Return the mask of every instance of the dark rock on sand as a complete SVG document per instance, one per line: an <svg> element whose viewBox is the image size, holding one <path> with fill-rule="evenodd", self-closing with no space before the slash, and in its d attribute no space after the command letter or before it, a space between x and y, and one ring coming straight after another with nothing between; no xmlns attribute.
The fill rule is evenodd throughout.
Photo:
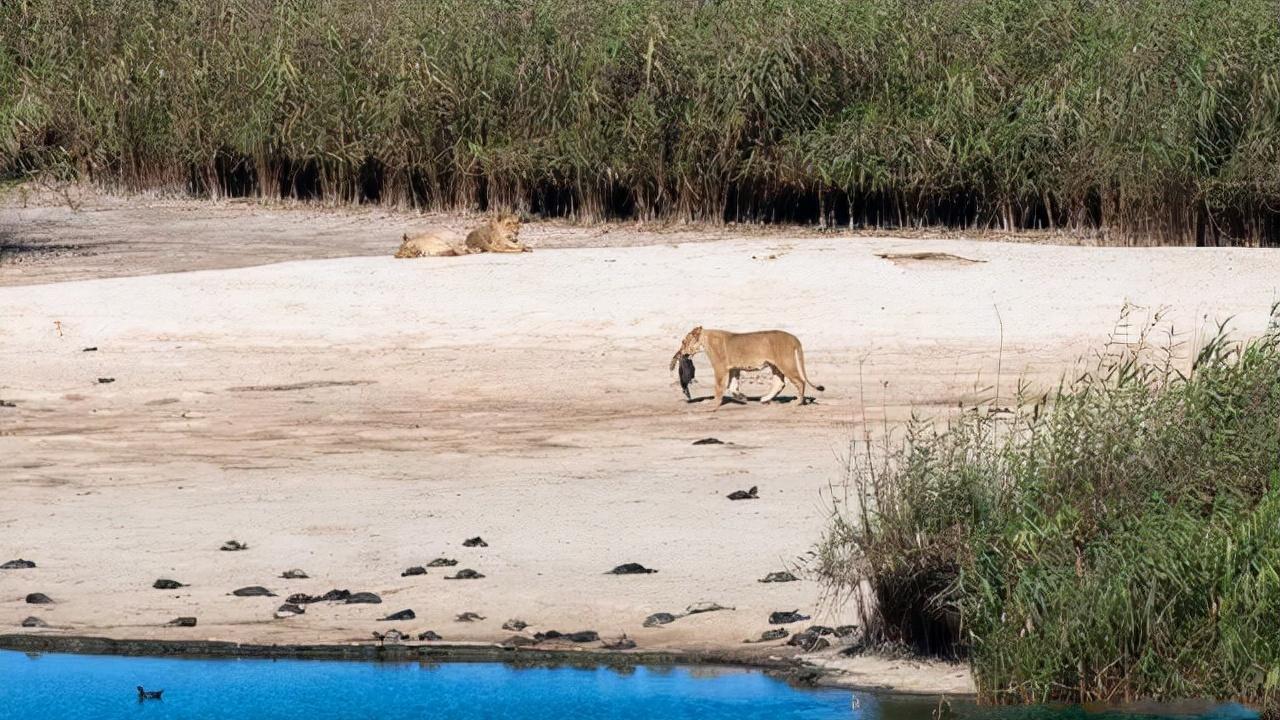
<svg viewBox="0 0 1280 720"><path fill-rule="evenodd" d="M36 567L36 563L35 562L23 559L16 559L0 564L0 570L27 569L32 569Z"/></svg>
<svg viewBox="0 0 1280 720"><path fill-rule="evenodd" d="M486 577L474 570L468 568L460 570L453 576L447 576L443 579L450 580L457 580L480 579Z"/></svg>
<svg viewBox="0 0 1280 720"><path fill-rule="evenodd" d="M197 626L198 621L196 617L182 616L173 619L166 625L178 627L193 627Z"/></svg>
<svg viewBox="0 0 1280 720"><path fill-rule="evenodd" d="M444 639L442 637L433 631L429 630L421 633L416 637L420 641L439 641Z"/></svg>
<svg viewBox="0 0 1280 720"><path fill-rule="evenodd" d="M415 612L411 609L407 609L390 614L380 619L380 621L399 621L412 620L416 618Z"/></svg>
<svg viewBox="0 0 1280 720"><path fill-rule="evenodd" d="M836 631L832 627L817 625L812 625L805 630L806 633L810 633L819 636L826 636L835 635Z"/></svg>
<svg viewBox="0 0 1280 720"><path fill-rule="evenodd" d="M381 604L382 600L377 594L368 592L358 592L349 595L343 602L346 604Z"/></svg>
<svg viewBox="0 0 1280 720"><path fill-rule="evenodd" d="M153 589L170 590L186 587L186 585L175 580L163 578L156 580L153 584Z"/></svg>
<svg viewBox="0 0 1280 720"><path fill-rule="evenodd" d="M758 499L758 490L757 486L752 486L749 490L745 491L740 490L730 493L727 497L731 500L741 500Z"/></svg>
<svg viewBox="0 0 1280 720"><path fill-rule="evenodd" d="M635 574L647 574L656 573L657 570L647 568L640 564L636 563L624 563L607 572L606 574L624 575Z"/></svg>
<svg viewBox="0 0 1280 720"><path fill-rule="evenodd" d="M418 576L427 574L427 570L421 566L413 566L408 568L401 573L401 577Z"/></svg>
<svg viewBox="0 0 1280 720"><path fill-rule="evenodd" d="M38 617L30 616L21 621L21 627L28 628L43 628L48 627L48 623Z"/></svg>
<svg viewBox="0 0 1280 720"><path fill-rule="evenodd" d="M678 616L668 613L661 612L652 614L643 621L643 627L654 627L668 624L676 620Z"/></svg>
<svg viewBox="0 0 1280 720"><path fill-rule="evenodd" d="M539 641L530 637L518 635L514 635L503 641L502 641L501 645L509 647L522 647L536 645Z"/></svg>
<svg viewBox="0 0 1280 720"><path fill-rule="evenodd" d="M305 613L305 608L296 604L289 603L285 603L278 608L275 613L275 617L278 619L282 619L295 616L300 615Z"/></svg>
<svg viewBox="0 0 1280 720"><path fill-rule="evenodd" d="M799 579L789 572L782 571L780 572L773 572L769 573L763 578L757 581L763 583L773 583L794 582Z"/></svg>
<svg viewBox="0 0 1280 720"><path fill-rule="evenodd" d="M96 381L100 384L106 384L113 383L116 379L112 377L99 377Z"/></svg>
<svg viewBox="0 0 1280 720"><path fill-rule="evenodd" d="M248 544L233 539L225 542L218 548L222 551L240 551L249 549Z"/></svg>
<svg viewBox="0 0 1280 720"><path fill-rule="evenodd" d="M810 652L824 649L830 647L830 643L817 633L806 630L806 631L792 635L786 645L799 647L804 650Z"/></svg>
<svg viewBox="0 0 1280 720"><path fill-rule="evenodd" d="M789 633L785 628L779 628L771 630L764 631L758 640L745 640L744 643L754 643L774 641L787 637Z"/></svg>
<svg viewBox="0 0 1280 720"><path fill-rule="evenodd" d="M599 640L598 632L587 630L569 633L561 633L555 630L551 630L544 633L535 633L534 638L539 641L552 640L563 640L576 643L581 643L594 642Z"/></svg>
<svg viewBox="0 0 1280 720"><path fill-rule="evenodd" d="M696 441L691 444L696 446L701 445L714 445L725 444L724 442L716 438L712 437L708 437Z"/></svg>
<svg viewBox="0 0 1280 720"><path fill-rule="evenodd" d="M488 547L488 543L484 541L481 537L477 536L463 541L463 547Z"/></svg>
<svg viewBox="0 0 1280 720"><path fill-rule="evenodd" d="M810 616L806 616L799 613L798 610L793 611L776 611L770 614L769 619L769 623L775 625L786 624L803 621L811 619Z"/></svg>
<svg viewBox="0 0 1280 720"><path fill-rule="evenodd" d="M410 638L409 635L397 629L392 629L384 633L373 631L371 635L382 643L390 642L394 643L398 643Z"/></svg>
<svg viewBox="0 0 1280 720"><path fill-rule="evenodd" d="M25 602L28 604L52 604L55 602L46 595L42 593L30 593L25 598Z"/></svg>
<svg viewBox="0 0 1280 720"><path fill-rule="evenodd" d="M615 650L627 650L636 648L636 642L624 634L620 637L611 641L605 641L601 644L604 649Z"/></svg>
<svg viewBox="0 0 1280 720"><path fill-rule="evenodd" d="M427 567L451 567L455 566L459 563L456 559L436 558L427 564Z"/></svg>
<svg viewBox="0 0 1280 720"><path fill-rule="evenodd" d="M259 586L243 587L233 591L232 595L240 597L275 597L276 595L266 588Z"/></svg>
<svg viewBox="0 0 1280 720"><path fill-rule="evenodd" d="M834 630L836 636L842 638L853 635L858 631L858 627L853 625L843 625L841 626L837 626Z"/></svg>
<svg viewBox="0 0 1280 720"><path fill-rule="evenodd" d="M353 594L348 590L333 589L320 596L297 593L287 596L286 601L291 604L301 605L322 602L339 602L346 601Z"/></svg>
<svg viewBox="0 0 1280 720"><path fill-rule="evenodd" d="M290 569L282 573L281 578L286 579L308 579L309 577L307 573L300 569Z"/></svg>
<svg viewBox="0 0 1280 720"><path fill-rule="evenodd" d="M82 349L82 352L96 352L99 348L95 346L89 346L91 347L86 347Z"/></svg>
<svg viewBox="0 0 1280 720"><path fill-rule="evenodd" d="M522 631L528 627L528 623L519 619L510 619L501 626L504 630L516 632Z"/></svg>
<svg viewBox="0 0 1280 720"><path fill-rule="evenodd" d="M457 622L472 622L486 619L485 617L476 613L467 611L460 614L456 615L455 620Z"/></svg>

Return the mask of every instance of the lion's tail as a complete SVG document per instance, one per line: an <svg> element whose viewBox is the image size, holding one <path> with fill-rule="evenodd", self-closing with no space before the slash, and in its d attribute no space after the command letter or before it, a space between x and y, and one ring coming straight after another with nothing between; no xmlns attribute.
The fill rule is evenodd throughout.
<svg viewBox="0 0 1280 720"><path fill-rule="evenodd" d="M825 392L825 387L810 380L807 374L807 370L805 366L803 352L801 347L797 345L795 352L796 365L802 378L807 385L811 386L820 392Z"/></svg>

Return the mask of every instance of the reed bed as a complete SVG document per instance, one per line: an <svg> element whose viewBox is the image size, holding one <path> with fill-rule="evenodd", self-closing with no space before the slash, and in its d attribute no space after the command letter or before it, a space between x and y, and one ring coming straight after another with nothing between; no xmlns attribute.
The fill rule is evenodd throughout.
<svg viewBox="0 0 1280 720"><path fill-rule="evenodd" d="M121 190L302 198L333 203L373 202L431 209L516 209L593 221L607 218L810 223L832 226L1066 229L1116 244L1280 244L1280 20L1274 0L637 0L617 4L571 0L163 0L11 0L0 4L0 172L14 178L36 174L83 179Z"/></svg>
<svg viewBox="0 0 1280 720"><path fill-rule="evenodd" d="M835 514L820 550L820 574L831 587L860 601L869 645L902 645L927 654L968 657L982 698L999 702L1106 701L1211 697L1255 702L1273 715L1280 709L1280 455L1280 324L1260 337L1238 344L1221 329L1200 349L1189 371L1170 343L1151 343L1148 331L1109 346L1086 371L1043 397L1020 396L1011 409L969 408L945 422L914 421L904 434L865 444L850 458L847 509Z"/></svg>

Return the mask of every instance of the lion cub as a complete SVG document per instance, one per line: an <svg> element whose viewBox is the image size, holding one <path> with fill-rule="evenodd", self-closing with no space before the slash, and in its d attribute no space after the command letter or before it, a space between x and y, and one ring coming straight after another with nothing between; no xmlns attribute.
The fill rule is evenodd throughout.
<svg viewBox="0 0 1280 720"><path fill-rule="evenodd" d="M402 243L395 254L396 258L455 256L486 252L511 253L532 252L532 249L520 243L518 238L521 222L515 215L505 215L488 222L468 234L463 245L459 247L446 235L436 232L427 232L411 236L407 233L402 236Z"/></svg>

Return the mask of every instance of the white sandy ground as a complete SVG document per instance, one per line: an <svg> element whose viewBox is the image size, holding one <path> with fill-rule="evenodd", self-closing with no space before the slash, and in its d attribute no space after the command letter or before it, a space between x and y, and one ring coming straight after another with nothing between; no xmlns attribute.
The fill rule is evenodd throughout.
<svg viewBox="0 0 1280 720"><path fill-rule="evenodd" d="M37 245L82 243L88 252L14 254L0 266L0 398L16 405L0 408L0 560L32 558L38 569L0 572L0 634L33 614L54 626L42 632L162 639L217 639L261 643L368 641L373 630L434 630L452 642L504 640L503 620L522 617L536 630L626 632L644 649L710 649L789 654L780 644L743 645L766 629L770 611L800 609L828 626L853 622L853 608L830 601L815 581L761 585L765 573L803 566L840 494L841 457L863 420L942 411L1000 377L1005 404L1019 378L1047 384L1107 337L1125 301L1141 306L1139 321L1160 306L1188 344L1206 322L1231 316L1241 335L1261 331L1280 288L1280 254L1259 250L1109 249L1006 243L774 233L602 231L536 224L526 233L536 253L395 261L390 256L401 232L426 222L404 216L323 214L193 204L154 210L118 202L80 212L0 206L0 227L13 240L38 227ZM684 332L698 324L734 330L785 328L803 339L810 376L827 387L815 406L686 404L666 366ZM849 682L912 691L962 692L972 687L963 667L839 657ZM381 606L312 605L302 618L271 619L285 595L335 588L380 593ZM277 225L289 255L309 256L302 216L323 229L311 259L240 268L272 257L255 243ZM736 607L643 629L644 616L700 601ZM875 252L942 251L987 262L889 262ZM399 572L439 556L458 558L459 567L403 579ZM132 259L143 273L172 268L175 255L209 271L125 276ZM641 562L659 573L616 578L603 572L622 562ZM235 598L227 592L263 584L279 598ZM467 566L487 575L478 581L445 581L442 576ZM731 503L726 493L759 485L760 500ZM375 619L408 607L416 621L383 624ZM163 627L179 614L200 617L194 630ZM176 592L150 589L160 576L191 584ZM710 392L710 369L701 357L696 396ZM217 550L231 537L250 543L245 553ZM29 592L45 592L57 605L25 605ZM310 580L278 579L294 566L309 572ZM487 616L471 625L452 620L466 610ZM177 212L188 217L180 233L163 220ZM479 534L489 548L460 546ZM727 445L691 446L711 435Z"/></svg>

